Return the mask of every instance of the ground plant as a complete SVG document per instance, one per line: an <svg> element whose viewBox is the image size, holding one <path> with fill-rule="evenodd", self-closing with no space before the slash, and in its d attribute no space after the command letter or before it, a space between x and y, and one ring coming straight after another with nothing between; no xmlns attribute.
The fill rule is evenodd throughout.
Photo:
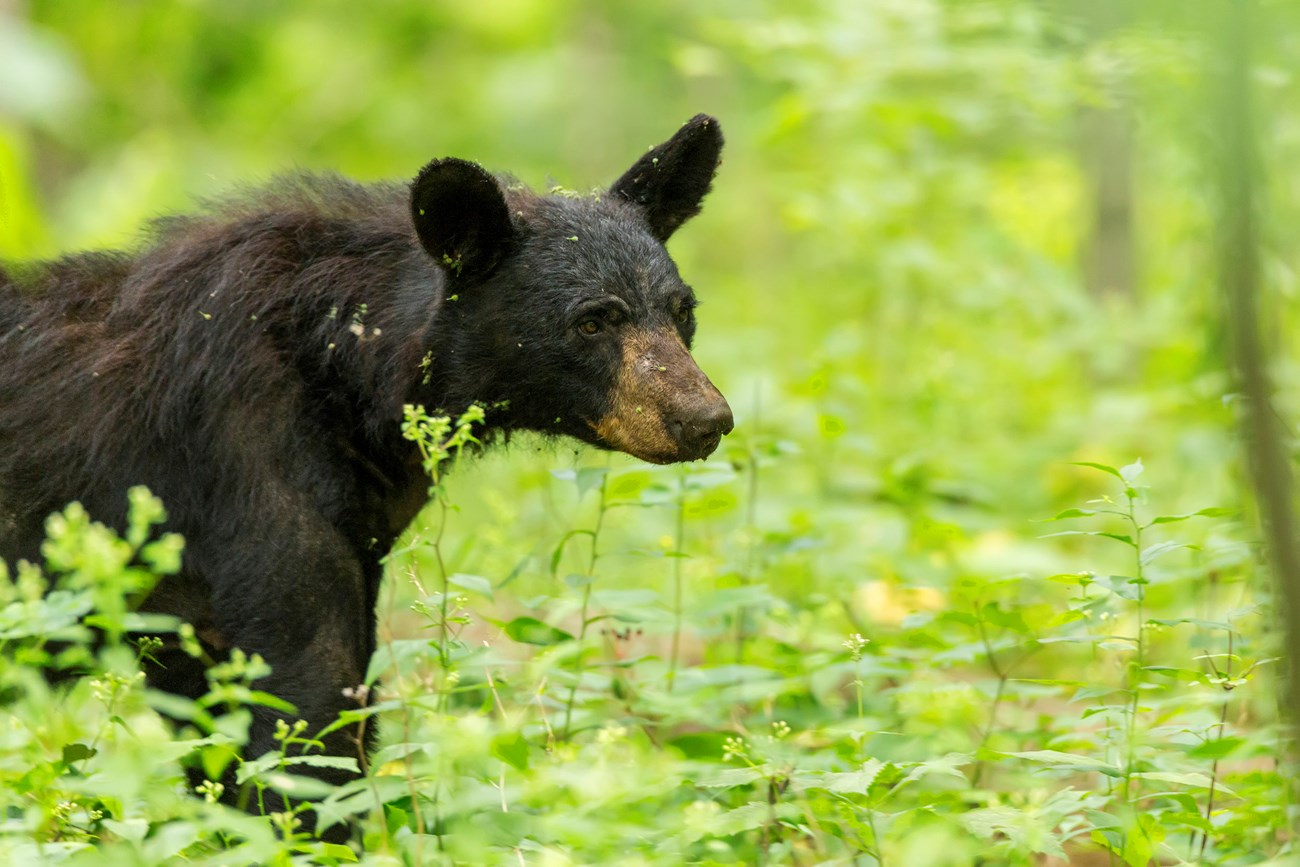
<svg viewBox="0 0 1300 867"><path fill-rule="evenodd" d="M322 755L322 731L286 722L264 756L240 756L256 705L287 706L257 687L267 663L239 652L208 668L209 693L195 702L147 688L140 664L165 646L203 657L191 625L135 610L150 589L179 568L186 541L164 531L167 503L134 488L129 525L114 533L76 503L49 517L42 564L0 562L0 864L88 864L1150 865L1291 863L1300 810L1281 618L1237 426L1244 410L1227 358L1228 328L1216 288L1215 107L1224 59L1220 18L1182 3L836 0L586 5L518 0L497 8L424 4L86 4L41 0L0 6L0 259L7 262L126 242L148 216L294 163L365 177L407 177L434 152L467 155L545 189L544 169L596 184L662 132L662 119L714 113L728 130L728 157L704 212L671 250L702 298L697 356L735 410L735 430L708 461L660 467L539 437L481 446L482 415L407 406L404 429L429 476L429 502L387 559L378 644L356 702L335 724L379 731L373 755ZM1300 214L1300 15L1291 3L1248 6L1264 339L1274 361L1275 414L1294 438ZM352 842L325 842L299 820L308 803ZM362 772L336 788L298 772L315 764ZM232 784L245 811L221 800Z"/></svg>

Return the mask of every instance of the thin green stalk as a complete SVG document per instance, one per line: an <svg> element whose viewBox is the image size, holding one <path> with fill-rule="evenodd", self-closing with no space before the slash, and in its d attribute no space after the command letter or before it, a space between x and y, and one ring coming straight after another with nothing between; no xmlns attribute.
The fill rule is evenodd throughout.
<svg viewBox="0 0 1300 867"><path fill-rule="evenodd" d="M572 712L578 687L584 671L584 657L585 639L589 624L589 608L596 566L599 558L599 538L605 516L608 510L607 497L607 486L608 472L601 476L599 490L598 510L594 526L590 533L591 547L582 602L577 655L575 664L574 679L567 697L562 739L567 740L570 734Z"/></svg>
<svg viewBox="0 0 1300 867"><path fill-rule="evenodd" d="M1233 658L1233 631L1228 629L1228 639L1227 656L1225 662L1225 672L1221 679L1222 687L1225 691L1225 696L1221 709L1218 731L1216 740L1221 740L1224 736L1228 711L1228 699L1226 693L1232 689L1231 674ZM1210 824L1216 790L1219 760L1217 756L1212 763L1205 815L1206 824ZM1200 858L1204 860L1205 851L1208 843L1209 831L1203 831L1199 852Z"/></svg>
<svg viewBox="0 0 1300 867"><path fill-rule="evenodd" d="M981 753L987 744L996 723L997 714L1004 696L1009 670L1002 667L999 662L989 640L983 617L977 604L975 614L977 627L986 658L997 679L997 684L993 701L976 753ZM978 759L972 784L978 787L985 765L984 759Z"/></svg>
<svg viewBox="0 0 1300 867"><path fill-rule="evenodd" d="M1145 661L1145 614L1144 609L1146 580L1144 573L1142 537L1143 527L1137 519L1135 509L1136 493L1126 479L1127 519L1133 531L1132 541L1135 553L1135 571L1134 582L1136 586L1137 628L1135 658L1129 670L1129 686L1132 692L1126 730L1127 752L1123 776L1122 794L1126 806L1132 805L1134 798L1133 775L1136 762L1136 724L1140 706L1140 697ZM1134 820L1135 824L1145 836L1147 832L1141 822Z"/></svg>
<svg viewBox="0 0 1300 867"><path fill-rule="evenodd" d="M678 481L678 493L676 507L676 521L674 543L674 548L672 552L674 588L674 618L667 686L668 691L672 693L679 664L680 644L683 614L683 568L686 501L686 470L679 466L677 475Z"/></svg>
<svg viewBox="0 0 1300 867"><path fill-rule="evenodd" d="M457 419L428 416L422 407L407 405L404 409L403 436L415 443L421 458L422 466L430 480L429 494L437 506L438 516L436 529L431 545L434 555L440 586L438 649L442 678L438 693L437 710L442 715L447 709L451 673L450 593L449 572L442 551L442 543L448 521L449 503L444 485L443 463L450 458L454 470L467 443L477 442L472 433L474 425L485 420L482 406L472 405ZM411 804L419 834L416 853L417 861L422 862L422 842L426 827L412 778L408 773L408 781L411 786ZM440 774L432 796L435 828L441 827L440 809L444 774ZM440 833L437 838L439 852L445 851L445 842ZM409 709L404 724L409 727Z"/></svg>
<svg viewBox="0 0 1300 867"><path fill-rule="evenodd" d="M1126 734L1127 750L1123 779L1123 796L1126 803L1130 802L1132 783L1136 754L1136 722L1139 710L1140 694L1145 651L1144 630L1144 612L1145 580L1142 559L1142 527L1135 516L1135 495L1126 492L1128 503L1127 518L1133 530L1133 541L1136 567L1135 582L1137 589L1137 627L1135 659L1129 670L1129 687L1131 695Z"/></svg>
<svg viewBox="0 0 1300 867"><path fill-rule="evenodd" d="M746 463L748 478L745 529L747 542L746 563L741 576L743 585L750 585L757 570L758 553L757 508L759 493L759 465L758 454L755 444L760 431L761 411L761 392L756 386L754 398L754 418L746 450ZM741 605L737 610L735 643L737 664L743 664L748 630L748 606Z"/></svg>

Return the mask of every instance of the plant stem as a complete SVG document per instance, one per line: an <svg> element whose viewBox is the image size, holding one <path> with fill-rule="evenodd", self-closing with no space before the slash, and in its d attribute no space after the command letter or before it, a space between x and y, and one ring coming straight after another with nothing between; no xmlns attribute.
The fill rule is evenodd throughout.
<svg viewBox="0 0 1300 867"><path fill-rule="evenodd" d="M572 712L578 687L584 672L583 658L585 639L589 623L588 614L596 566L599 558L599 537L607 509L607 486L608 472L600 477L598 510L591 534L591 548L582 602L577 654L575 664L574 679L567 697L562 739L567 740L570 734Z"/></svg>
<svg viewBox="0 0 1300 867"><path fill-rule="evenodd" d="M686 492L686 472L683 466L678 468L678 489L673 557L674 599L674 623L671 646L667 688L672 693L679 664L680 644L683 612L683 571Z"/></svg>
<svg viewBox="0 0 1300 867"><path fill-rule="evenodd" d="M1135 496L1127 494L1128 504L1127 518L1133 530L1133 543L1135 551L1136 572L1135 576L1137 615L1136 651L1135 658L1129 669L1128 685L1131 695L1126 734L1127 753L1124 770L1122 794L1127 804L1130 800L1136 753L1136 721L1139 710L1140 692L1144 662L1144 608L1145 582L1142 559L1142 527L1135 516Z"/></svg>
<svg viewBox="0 0 1300 867"><path fill-rule="evenodd" d="M1228 711L1228 691L1232 689L1231 676L1231 671L1233 659L1233 631L1228 629L1228 645L1223 684L1225 695L1218 725L1218 732L1216 740L1221 740L1224 736ZM1216 789L1219 760L1216 756L1212 763L1210 779L1211 779L1205 811L1205 821L1210 824ZM1199 854L1204 861L1205 850L1208 843L1209 831L1203 831Z"/></svg>
<svg viewBox="0 0 1300 867"><path fill-rule="evenodd" d="M752 581L757 568L757 507L759 492L759 464L755 438L759 435L761 415L761 393L756 385L754 399L754 418L751 435L746 450L746 464L749 474L748 483L745 526L747 546L745 567L742 572L742 584L747 587ZM736 664L743 664L748 630L748 606L740 605L736 617Z"/></svg>
<svg viewBox="0 0 1300 867"><path fill-rule="evenodd" d="M976 753L981 753L987 743L996 724L998 711L1005 695L1005 690L1010 672L1015 665L1004 668L999 662L989 640L983 618L977 605L975 612L977 627L990 667L997 678L997 686L987 722L981 737ZM972 785L979 785L985 765L984 759L978 759ZM1016 662L1023 661L1023 656Z"/></svg>

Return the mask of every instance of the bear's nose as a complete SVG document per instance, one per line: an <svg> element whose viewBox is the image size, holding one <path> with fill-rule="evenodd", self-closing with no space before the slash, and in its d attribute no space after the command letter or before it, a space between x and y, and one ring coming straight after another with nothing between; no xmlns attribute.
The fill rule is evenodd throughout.
<svg viewBox="0 0 1300 867"><path fill-rule="evenodd" d="M734 421L732 412L726 401L720 394L716 394L716 399L668 420L668 427L686 459L704 459L717 448L721 438L733 431Z"/></svg>

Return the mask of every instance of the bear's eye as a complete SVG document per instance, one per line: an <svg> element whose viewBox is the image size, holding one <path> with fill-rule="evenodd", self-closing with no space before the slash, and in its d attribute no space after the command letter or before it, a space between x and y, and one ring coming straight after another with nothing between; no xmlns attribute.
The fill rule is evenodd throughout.
<svg viewBox="0 0 1300 867"><path fill-rule="evenodd" d="M594 335L600 332L602 327L600 322L593 318L589 318L582 321L578 326L579 331L586 335Z"/></svg>

